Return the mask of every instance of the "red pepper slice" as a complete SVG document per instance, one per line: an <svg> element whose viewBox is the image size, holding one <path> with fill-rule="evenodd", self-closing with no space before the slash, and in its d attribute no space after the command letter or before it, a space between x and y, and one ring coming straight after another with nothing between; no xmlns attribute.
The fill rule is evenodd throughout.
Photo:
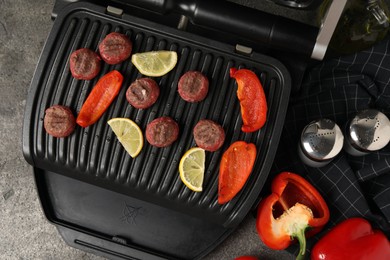
<svg viewBox="0 0 390 260"><path fill-rule="evenodd" d="M242 69L230 68L230 77L235 78L238 86L237 95L240 102L241 113L243 124L241 130L244 132L253 132L263 127L266 121L267 109L267 103L265 94L261 83L255 73L250 70L246 69Z"/></svg>
<svg viewBox="0 0 390 260"><path fill-rule="evenodd" d="M114 70L102 76L94 87L84 103L80 111L76 120L77 124L83 127L86 127L95 123L99 119L109 106L118 94L123 81L123 77L120 72Z"/></svg>
<svg viewBox="0 0 390 260"><path fill-rule="evenodd" d="M303 259L306 249L306 242L305 233L306 229L310 227L310 231L306 232L306 236L310 236L318 233L329 220L329 210L327 205L320 193L304 178L296 174L288 172L282 172L276 176L272 182L272 194L263 200L259 205L256 226L259 235L262 241L269 247L276 250L281 250L286 248L293 242L292 238L296 238L300 244L300 250L297 259Z"/></svg>
<svg viewBox="0 0 390 260"><path fill-rule="evenodd" d="M311 258L313 260L342 260L346 259L363 260L369 260L373 259L378 260L386 260L390 259L390 243L386 236L380 230L373 230L369 222L362 218L350 218L340 223L333 228L323 237L316 244L312 249Z"/></svg>
<svg viewBox="0 0 390 260"><path fill-rule="evenodd" d="M242 189L248 178L253 168L256 157L256 146L251 143L247 143L243 141L236 141L225 151L222 157L220 165L219 179L218 200L218 204L223 204L229 201Z"/></svg>

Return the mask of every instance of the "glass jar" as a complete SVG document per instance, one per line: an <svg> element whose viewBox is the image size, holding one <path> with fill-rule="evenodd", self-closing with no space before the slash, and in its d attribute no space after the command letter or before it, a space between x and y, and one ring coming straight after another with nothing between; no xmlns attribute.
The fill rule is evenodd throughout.
<svg viewBox="0 0 390 260"><path fill-rule="evenodd" d="M338 23L329 45L329 49L340 54L351 54L366 49L381 40L385 38L389 30L390 24L389 19L390 15L388 7L384 0L349 0L346 5ZM325 14L332 0L325 0L320 7L318 12L320 21Z"/></svg>

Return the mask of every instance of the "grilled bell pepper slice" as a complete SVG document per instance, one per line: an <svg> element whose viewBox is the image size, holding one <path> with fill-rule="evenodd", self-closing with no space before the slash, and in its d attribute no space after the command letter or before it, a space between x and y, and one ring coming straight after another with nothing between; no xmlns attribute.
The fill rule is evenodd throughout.
<svg viewBox="0 0 390 260"><path fill-rule="evenodd" d="M373 230L369 222L365 219L356 217L345 220L334 227L323 237L316 243L312 250L311 257L312 260L342 260L346 259L363 260L369 260L373 259L378 260L386 260L390 259L390 243L386 236L380 230Z"/></svg>
<svg viewBox="0 0 390 260"><path fill-rule="evenodd" d="M118 94L121 87L123 81L123 77L120 72L114 70L102 76L94 87L84 103L80 111L76 120L77 124L83 127L87 127L95 123L102 115L107 109L114 99Z"/></svg>
<svg viewBox="0 0 390 260"><path fill-rule="evenodd" d="M306 229L311 228L306 234L307 237L318 233L329 220L329 210L325 201L318 191L304 178L294 173L286 172L282 172L273 179L271 186L272 194L265 198L259 205L256 223L256 227L259 235L264 244L273 249L280 250L287 248L293 242L293 238L297 239L300 245L300 250L297 259L303 259L306 251L306 241L305 233Z"/></svg>
<svg viewBox="0 0 390 260"><path fill-rule="evenodd" d="M250 70L246 69L242 69L230 68L230 76L236 80L238 87L237 92L237 96L240 102L240 107L243 124L241 130L244 132L254 132L258 130L263 127L266 121L267 111L267 103L265 94L261 83L255 73Z"/></svg>
<svg viewBox="0 0 390 260"><path fill-rule="evenodd" d="M232 143L228 149L224 153L221 160L220 167L219 176L218 199L218 203L221 204L227 203L229 201L242 189L246 182L253 168L256 157L256 146L252 143L247 143L243 141L237 141Z"/></svg>

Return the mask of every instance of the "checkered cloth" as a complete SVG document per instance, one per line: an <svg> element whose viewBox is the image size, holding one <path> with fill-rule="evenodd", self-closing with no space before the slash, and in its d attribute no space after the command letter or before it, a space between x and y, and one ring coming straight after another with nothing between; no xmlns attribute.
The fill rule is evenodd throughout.
<svg viewBox="0 0 390 260"><path fill-rule="evenodd" d="M352 217L363 217L370 221L374 227L380 229L390 236L390 144L383 149L365 156L357 157L350 156L343 151L327 166L319 168L312 168L303 164L298 157L297 148L301 132L307 123L320 118L327 118L333 120L342 128L357 112L367 108L375 108L390 117L390 37L371 48L353 55L327 60L307 71L300 93L293 96L290 102L280 143L271 174L276 174L283 171L290 171L300 174L313 184L323 196L329 206L331 217L329 223L322 233L309 241L309 248L331 227L345 219Z"/></svg>

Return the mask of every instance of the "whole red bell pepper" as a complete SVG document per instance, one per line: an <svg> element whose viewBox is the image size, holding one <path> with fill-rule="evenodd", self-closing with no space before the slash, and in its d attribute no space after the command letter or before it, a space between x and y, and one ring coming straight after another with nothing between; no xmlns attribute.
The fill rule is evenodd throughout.
<svg viewBox="0 0 390 260"><path fill-rule="evenodd" d="M240 106L243 125L241 129L244 132L253 132L258 130L263 127L266 121L267 109L267 103L265 94L261 83L255 73L250 70L246 69L242 69L230 68L230 77L235 78L238 86L237 92L237 96L240 102Z"/></svg>
<svg viewBox="0 0 390 260"><path fill-rule="evenodd" d="M273 249L280 250L287 248L293 242L293 238L297 239L300 245L300 250L297 259L303 259L306 251L306 236L310 236L318 233L329 220L329 210L325 201L318 191L304 178L296 174L288 172L282 172L273 179L271 186L272 190L272 194L265 198L259 205L256 223L256 227L259 235L264 244ZM309 230L305 233L308 228Z"/></svg>
<svg viewBox="0 0 390 260"><path fill-rule="evenodd" d="M361 260L386 260L390 259L390 243L386 236L380 230L373 230L369 222L362 218L350 218L340 223L333 228L323 237L315 245L312 250L311 257L312 260L342 260L346 259Z"/></svg>
<svg viewBox="0 0 390 260"><path fill-rule="evenodd" d="M114 70L104 75L104 76L100 79L94 87L84 103L80 111L76 120L77 124L83 127L86 127L95 123L99 119L109 106L118 94L121 87L123 81L123 77L120 72Z"/></svg>
<svg viewBox="0 0 390 260"><path fill-rule="evenodd" d="M256 157L256 146L252 143L247 143L243 141L237 141L232 143L222 156L220 167L219 175L218 198L218 203L223 204L229 201L242 189L246 182L253 168Z"/></svg>
<svg viewBox="0 0 390 260"><path fill-rule="evenodd" d="M260 260L260 259L254 256L241 256L234 259L235 260Z"/></svg>

